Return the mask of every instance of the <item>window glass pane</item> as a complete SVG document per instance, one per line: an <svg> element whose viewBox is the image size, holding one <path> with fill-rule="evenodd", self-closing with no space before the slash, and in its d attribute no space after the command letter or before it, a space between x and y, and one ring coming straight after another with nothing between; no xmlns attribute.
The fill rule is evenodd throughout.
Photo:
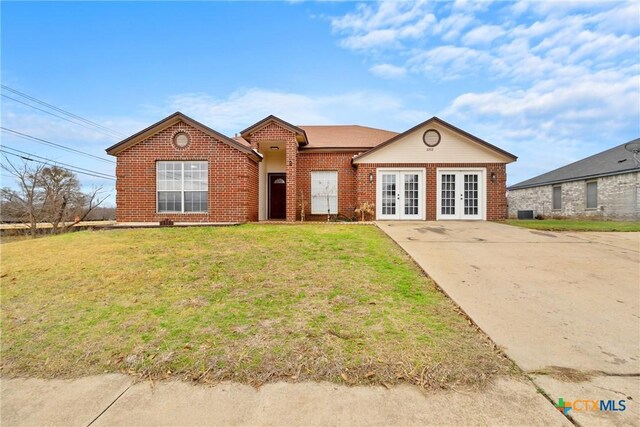
<svg viewBox="0 0 640 427"><path fill-rule="evenodd" d="M181 192L177 191L163 191L158 193L158 212L182 212Z"/></svg>
<svg viewBox="0 0 640 427"><path fill-rule="evenodd" d="M208 185L207 162L184 162L184 191L208 191Z"/></svg>
<svg viewBox="0 0 640 427"><path fill-rule="evenodd" d="M178 191L182 190L182 162L164 162L158 162L157 167L158 174L157 175L157 191Z"/></svg>
<svg viewBox="0 0 640 427"><path fill-rule="evenodd" d="M456 175L454 174L443 174L441 180L441 214L446 215L456 215L455 206L456 201L455 196L455 189L456 181L455 183Z"/></svg>
<svg viewBox="0 0 640 427"><path fill-rule="evenodd" d="M206 212L207 208L208 192L206 191L185 191L184 196L184 212Z"/></svg>
<svg viewBox="0 0 640 427"><path fill-rule="evenodd" d="M183 208L182 203L184 198L184 212L206 212L208 209L208 165L206 161L190 161L186 162L174 161L159 161L157 167L158 212L183 212Z"/></svg>
<svg viewBox="0 0 640 427"><path fill-rule="evenodd" d="M591 182L587 183L587 198L586 207L590 209L594 209L597 208L597 182Z"/></svg>
<svg viewBox="0 0 640 427"><path fill-rule="evenodd" d="M312 214L325 214L329 212L332 214L336 214L338 210L337 201L337 171L315 171L311 173L311 208Z"/></svg>
<svg viewBox="0 0 640 427"><path fill-rule="evenodd" d="M557 210L561 209L561 187L559 186L555 186L557 187L553 187L553 204L552 209Z"/></svg>

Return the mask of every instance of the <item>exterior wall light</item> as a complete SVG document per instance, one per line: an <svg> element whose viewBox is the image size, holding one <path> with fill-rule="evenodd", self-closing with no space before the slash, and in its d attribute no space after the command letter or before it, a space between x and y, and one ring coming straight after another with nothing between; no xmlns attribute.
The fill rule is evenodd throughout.
<svg viewBox="0 0 640 427"><path fill-rule="evenodd" d="M373 180L373 173L369 173L369 181L372 182Z"/></svg>
<svg viewBox="0 0 640 427"><path fill-rule="evenodd" d="M491 172L491 181L495 183L496 181L496 176L495 172Z"/></svg>

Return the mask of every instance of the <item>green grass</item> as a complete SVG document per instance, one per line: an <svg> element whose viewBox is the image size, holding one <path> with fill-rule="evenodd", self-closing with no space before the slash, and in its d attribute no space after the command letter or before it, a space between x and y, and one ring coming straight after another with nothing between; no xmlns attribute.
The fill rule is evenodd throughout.
<svg viewBox="0 0 640 427"><path fill-rule="evenodd" d="M554 231L583 231L606 232L640 232L640 221L619 221L585 220L559 219L531 220L515 220L511 219L505 221L508 224L532 229Z"/></svg>
<svg viewBox="0 0 640 427"><path fill-rule="evenodd" d="M244 225L239 227L146 229L82 232L3 244L1 272L2 374L44 377L70 377L107 372L125 372L154 379L171 376L200 381L234 380L254 384L278 380L323 380L352 383L394 383L405 381L425 387L479 386L496 375L514 373L514 367L465 319L394 243L375 227L335 225Z"/></svg>

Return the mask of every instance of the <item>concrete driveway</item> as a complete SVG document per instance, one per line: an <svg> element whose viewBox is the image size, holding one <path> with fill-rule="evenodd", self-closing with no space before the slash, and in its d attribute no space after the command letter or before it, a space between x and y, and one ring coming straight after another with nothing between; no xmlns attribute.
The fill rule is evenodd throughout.
<svg viewBox="0 0 640 427"><path fill-rule="evenodd" d="M562 233L531 230L489 222L379 222L378 226L408 252L453 300L524 370L554 399L628 399L628 408L621 417L608 416L602 420L615 423L631 421L630 416L639 417L640 363L640 233ZM591 381L569 382L558 380L568 374L575 378L584 375L591 377ZM576 420L591 414L583 414L573 411Z"/></svg>

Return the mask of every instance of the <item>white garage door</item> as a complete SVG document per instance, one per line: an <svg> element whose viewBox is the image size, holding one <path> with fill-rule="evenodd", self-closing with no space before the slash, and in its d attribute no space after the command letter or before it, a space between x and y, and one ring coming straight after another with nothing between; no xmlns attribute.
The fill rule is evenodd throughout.
<svg viewBox="0 0 640 427"><path fill-rule="evenodd" d="M423 220L425 207L424 180L425 173L424 169L389 169L379 168L377 172L376 188L377 186L376 218L382 220L386 219L407 220Z"/></svg>
<svg viewBox="0 0 640 427"><path fill-rule="evenodd" d="M437 219L457 219L462 220L477 219L481 220L486 218L485 209L486 204L485 183L485 169L450 169L442 168L437 170L437 186L438 190L437 205Z"/></svg>

